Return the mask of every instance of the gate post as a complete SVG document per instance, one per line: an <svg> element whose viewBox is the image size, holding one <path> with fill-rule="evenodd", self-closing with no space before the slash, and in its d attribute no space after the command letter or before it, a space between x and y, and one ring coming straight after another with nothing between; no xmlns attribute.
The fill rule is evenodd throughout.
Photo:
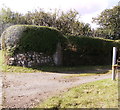
<svg viewBox="0 0 120 110"><path fill-rule="evenodd" d="M116 57L117 53L116 55L117 49L116 47L113 47L113 51L112 64L112 80L115 80L115 75L116 73L115 74L116 68Z"/></svg>

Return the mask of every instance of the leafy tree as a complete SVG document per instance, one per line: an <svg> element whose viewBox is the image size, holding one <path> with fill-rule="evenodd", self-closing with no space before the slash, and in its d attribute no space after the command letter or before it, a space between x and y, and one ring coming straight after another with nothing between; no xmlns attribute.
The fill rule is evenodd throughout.
<svg viewBox="0 0 120 110"><path fill-rule="evenodd" d="M12 9L5 7L6 8L2 8L0 11L0 36L2 32L8 27L15 24L25 24L25 20L22 14L16 12L16 13L10 10Z"/></svg>
<svg viewBox="0 0 120 110"><path fill-rule="evenodd" d="M43 9L35 10L32 12L28 12L24 15L21 14L16 12L11 11L11 10L12 9L4 7L6 8L2 8L2 10L0 12L0 24L1 22L0 26L2 29L0 30L4 30L6 25L7 24L11 24L8 26L15 24L27 24L31 25L46 26L52 27L56 28L61 31L61 33L65 35L76 36L82 35L86 36L90 36L91 34L91 28L89 24L86 24L79 21L80 15L79 17L79 13L75 10L70 10L66 12L64 12L60 10L55 10L51 12L45 12Z"/></svg>
<svg viewBox="0 0 120 110"><path fill-rule="evenodd" d="M71 10L69 11L65 13L66 12L61 12L61 14L56 21L57 22L56 25L57 29L61 30L62 33L68 35L76 34L75 30L77 26L78 27L79 27L79 23L80 24L77 19L78 13L77 11L73 11Z"/></svg>
<svg viewBox="0 0 120 110"><path fill-rule="evenodd" d="M4 9L3 7L0 11L0 21L4 24L10 23L17 24L24 24L25 21L23 15L19 13L11 11L11 9L6 7Z"/></svg>
<svg viewBox="0 0 120 110"><path fill-rule="evenodd" d="M41 26L51 26L52 22L52 19L50 14L49 13L45 13L44 11L40 9L39 11L35 10L34 12L30 12L26 13L24 17L25 17L26 23L27 24L31 24Z"/></svg>
<svg viewBox="0 0 120 110"><path fill-rule="evenodd" d="M11 10L9 9L11 8L2 8L0 12L0 21L4 23L7 23L12 22L12 21L13 17L12 19L13 14Z"/></svg>
<svg viewBox="0 0 120 110"><path fill-rule="evenodd" d="M111 9L107 9L102 12L97 18L93 18L93 22L94 22L101 26L101 29L105 31L102 33L106 33L106 37L108 34L109 38L116 39L120 39L120 6L116 6Z"/></svg>
<svg viewBox="0 0 120 110"><path fill-rule="evenodd" d="M64 12L60 10L53 10L55 11L51 13L49 12L45 12L44 10L40 9L41 10L36 10L33 12L29 12L24 16L26 21L26 24L30 24L42 26L47 26L54 27L61 31L64 35L72 35L70 36L75 35L73 36L80 35L90 35L91 28L89 24L86 24L79 22L79 15L77 11L75 10L69 10L68 12Z"/></svg>

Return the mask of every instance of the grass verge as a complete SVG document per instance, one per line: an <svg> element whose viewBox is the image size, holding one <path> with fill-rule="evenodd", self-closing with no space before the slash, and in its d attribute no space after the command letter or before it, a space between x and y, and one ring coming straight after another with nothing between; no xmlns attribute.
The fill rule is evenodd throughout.
<svg viewBox="0 0 120 110"><path fill-rule="evenodd" d="M93 73L88 73L90 72L84 73L74 74L67 76L63 76L64 79L67 79L75 77L86 76L91 76L98 75L107 74L111 74L111 70L104 70L97 72L98 71L93 71Z"/></svg>
<svg viewBox="0 0 120 110"><path fill-rule="evenodd" d="M65 108L118 108L118 79L117 81L113 81L110 79L103 79L105 80L101 80L89 83L83 84L82 84L79 86L73 88L69 90L69 91L58 96L53 97L47 100L40 105L35 108L52 108L56 109Z"/></svg>

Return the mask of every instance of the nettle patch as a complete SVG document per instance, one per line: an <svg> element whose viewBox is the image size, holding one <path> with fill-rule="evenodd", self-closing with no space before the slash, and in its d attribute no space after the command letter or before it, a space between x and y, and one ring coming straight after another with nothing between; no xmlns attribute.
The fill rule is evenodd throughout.
<svg viewBox="0 0 120 110"><path fill-rule="evenodd" d="M41 66L43 61L43 64L50 63L51 63L53 55L56 51L57 47L58 42L59 43L63 46L66 39L63 36L59 31L53 28L47 27L36 26L28 25L15 25L8 28L3 32L2 37L2 48L5 52L5 55L7 60L7 64L13 65L28 66L33 66L37 64L41 64ZM43 60L44 58L44 62Z"/></svg>

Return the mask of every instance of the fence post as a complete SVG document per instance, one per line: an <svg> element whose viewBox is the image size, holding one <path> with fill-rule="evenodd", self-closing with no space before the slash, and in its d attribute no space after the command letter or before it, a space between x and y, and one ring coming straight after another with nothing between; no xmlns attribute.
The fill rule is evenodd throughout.
<svg viewBox="0 0 120 110"><path fill-rule="evenodd" d="M113 47L113 51L112 64L112 80L115 80L115 76L116 64L116 58L117 48L115 47Z"/></svg>

